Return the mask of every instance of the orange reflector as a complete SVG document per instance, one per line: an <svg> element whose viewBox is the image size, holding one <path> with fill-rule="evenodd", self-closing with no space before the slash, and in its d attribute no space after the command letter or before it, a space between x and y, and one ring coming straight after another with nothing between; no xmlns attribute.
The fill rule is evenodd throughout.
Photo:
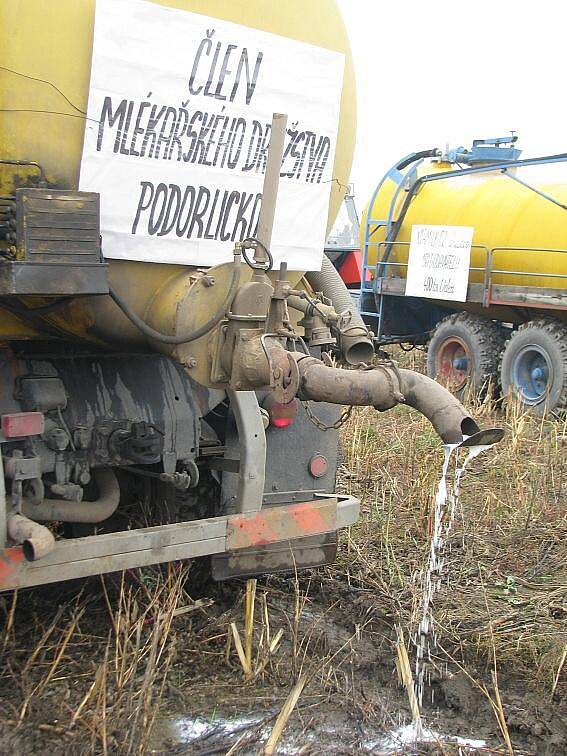
<svg viewBox="0 0 567 756"><path fill-rule="evenodd" d="M316 453L310 460L308 464L308 468L310 473L313 477L318 478L323 477L328 471L328 463L326 458L322 455Z"/></svg>
<svg viewBox="0 0 567 756"><path fill-rule="evenodd" d="M40 412L24 412L5 415L2 416L1 423L2 432L5 438L16 438L42 434L44 430L44 415Z"/></svg>
<svg viewBox="0 0 567 756"><path fill-rule="evenodd" d="M276 402L270 394L263 402L263 407L268 413L271 425L276 428L283 428L288 427L294 423L297 413L297 402L294 398L291 402L285 404Z"/></svg>

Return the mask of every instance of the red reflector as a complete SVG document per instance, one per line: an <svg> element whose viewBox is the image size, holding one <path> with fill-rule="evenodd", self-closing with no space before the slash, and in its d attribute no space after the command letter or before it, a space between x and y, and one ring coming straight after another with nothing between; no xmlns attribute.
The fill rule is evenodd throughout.
<svg viewBox="0 0 567 756"><path fill-rule="evenodd" d="M295 418L289 417L272 417L271 423L274 427L279 428L284 428L289 426L293 424Z"/></svg>
<svg viewBox="0 0 567 756"><path fill-rule="evenodd" d="M323 477L328 471L328 464L327 460L324 456L319 454L312 457L309 462L308 467L310 473L313 477L318 478Z"/></svg>
<svg viewBox="0 0 567 756"><path fill-rule="evenodd" d="M268 413L271 425L276 428L283 428L288 427L294 423L297 413L297 402L294 398L291 402L285 404L276 402L270 394L263 402L263 407Z"/></svg>
<svg viewBox="0 0 567 756"><path fill-rule="evenodd" d="M15 438L42 434L44 430L44 415L40 412L24 412L5 415L2 416L1 423L2 431L5 438Z"/></svg>

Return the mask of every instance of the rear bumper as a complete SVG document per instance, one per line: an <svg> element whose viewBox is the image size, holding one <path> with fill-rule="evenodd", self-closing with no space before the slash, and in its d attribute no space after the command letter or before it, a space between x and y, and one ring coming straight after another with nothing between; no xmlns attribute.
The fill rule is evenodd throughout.
<svg viewBox="0 0 567 756"><path fill-rule="evenodd" d="M355 523L359 514L359 500L353 497L333 496L320 496L311 501L263 508L259 511L87 537L57 541L54 550L43 559L27 563L20 546L0 550L0 591L73 579L166 562L233 552L314 535L332 532Z"/></svg>

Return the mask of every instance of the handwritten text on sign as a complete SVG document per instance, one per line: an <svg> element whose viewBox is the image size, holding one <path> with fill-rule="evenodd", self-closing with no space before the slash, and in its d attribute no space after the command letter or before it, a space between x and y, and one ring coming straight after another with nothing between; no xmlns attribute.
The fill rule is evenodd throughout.
<svg viewBox="0 0 567 756"><path fill-rule="evenodd" d="M103 247L107 257L157 262L208 265L230 260L234 242L256 232L273 112L287 113L288 121L272 245L276 263L285 258L291 270L313 270L321 267L337 135L344 62L342 54L222 20L140 0L97 0L88 110L79 188L100 192Z"/></svg>
<svg viewBox="0 0 567 756"><path fill-rule="evenodd" d="M405 295L444 300L466 301L470 261L470 254L474 230L472 227L431 225L413 225L409 253L406 288Z"/></svg>

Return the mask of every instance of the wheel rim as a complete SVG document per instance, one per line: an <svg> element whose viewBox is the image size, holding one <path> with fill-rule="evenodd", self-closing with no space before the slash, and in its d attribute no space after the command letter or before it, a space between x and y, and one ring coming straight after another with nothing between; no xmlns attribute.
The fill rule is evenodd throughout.
<svg viewBox="0 0 567 756"><path fill-rule="evenodd" d="M524 347L516 356L512 366L512 376L515 389L523 402L532 406L540 403L546 399L553 381L553 372L552 365L545 350L533 344Z"/></svg>
<svg viewBox="0 0 567 756"><path fill-rule="evenodd" d="M470 352L464 341L456 336L452 336L444 340L440 345L437 353L436 366L436 375L440 378L451 388L455 390L459 389L466 385L470 378L472 367L472 360Z"/></svg>

